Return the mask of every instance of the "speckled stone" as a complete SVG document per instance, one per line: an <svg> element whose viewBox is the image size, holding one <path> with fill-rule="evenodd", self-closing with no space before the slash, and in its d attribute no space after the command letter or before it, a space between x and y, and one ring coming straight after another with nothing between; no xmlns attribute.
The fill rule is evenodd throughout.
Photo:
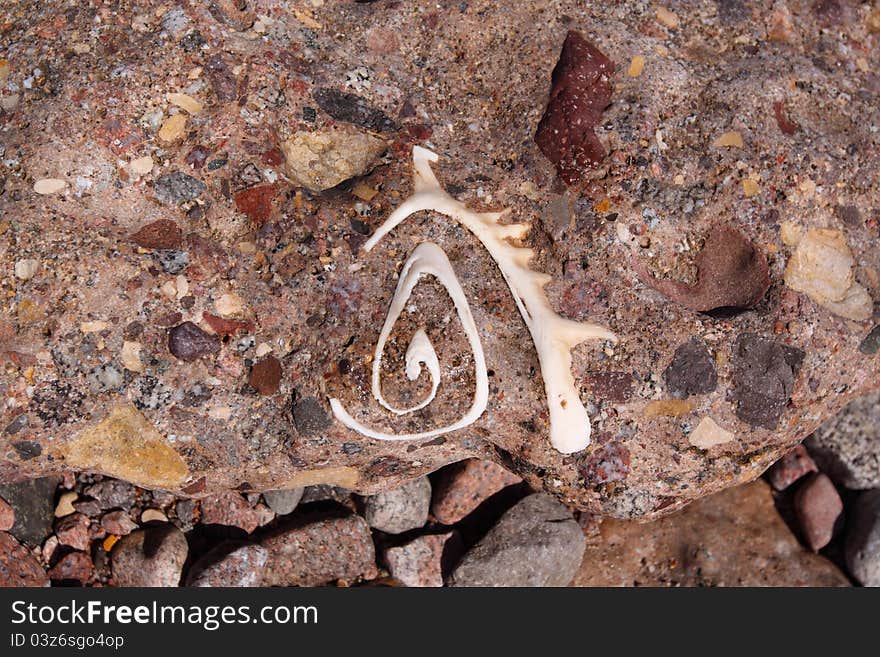
<svg viewBox="0 0 880 657"><path fill-rule="evenodd" d="M421 477L396 488L365 498L364 503L364 516L368 524L375 529L392 534L398 534L423 526L427 520L429 508L431 501L431 485L427 477Z"/></svg>
<svg viewBox="0 0 880 657"><path fill-rule="evenodd" d="M262 586L315 586L336 581L352 583L362 579L376 578L375 550L368 524L360 517L352 514L342 517L303 519L282 528L275 534L263 540L261 544L269 553L262 582Z"/></svg>
<svg viewBox="0 0 880 657"><path fill-rule="evenodd" d="M269 556L267 550L256 544L233 542L222 543L199 559L191 568L187 580L187 586L198 587L252 587L259 586L263 576L263 571Z"/></svg>
<svg viewBox="0 0 880 657"><path fill-rule="evenodd" d="M183 567L188 555L188 546L184 534L172 525L166 524L133 532L117 541L111 553L112 573L116 585L124 587L174 587L179 586Z"/></svg>
<svg viewBox="0 0 880 657"><path fill-rule="evenodd" d="M12 535L0 531L0 587L40 587L49 585L49 580L41 565L24 546L19 543Z"/></svg>

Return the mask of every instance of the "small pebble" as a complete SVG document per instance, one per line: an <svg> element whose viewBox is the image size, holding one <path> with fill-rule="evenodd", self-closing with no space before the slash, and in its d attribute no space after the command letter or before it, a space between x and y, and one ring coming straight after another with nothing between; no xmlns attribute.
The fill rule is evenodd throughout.
<svg viewBox="0 0 880 657"><path fill-rule="evenodd" d="M673 12L663 7L657 9L656 15L659 22L668 28L674 30L678 28L680 22L678 16Z"/></svg>
<svg viewBox="0 0 880 657"><path fill-rule="evenodd" d="M191 362L203 356L218 353L220 349L220 339L215 335L210 335L191 322L185 322L169 330L168 341L169 351L180 360Z"/></svg>
<svg viewBox="0 0 880 657"><path fill-rule="evenodd" d="M183 109L191 115L197 115L202 111L203 107L201 103L187 94L179 93L168 93L166 97L170 103Z"/></svg>
<svg viewBox="0 0 880 657"><path fill-rule="evenodd" d="M722 428L710 417L706 416L700 422L694 430L689 434L688 439L691 445L705 450L716 445L722 444L733 440L734 434Z"/></svg>
<svg viewBox="0 0 880 657"><path fill-rule="evenodd" d="M794 509L806 542L812 550L817 552L830 542L835 532L837 522L843 510L843 505L840 497L830 479L824 473L818 473L813 475L799 487L795 494L794 501Z"/></svg>
<svg viewBox="0 0 880 657"><path fill-rule="evenodd" d="M42 179L35 182L33 188L36 193L42 195L48 195L55 194L63 190L67 185L66 181L59 179Z"/></svg>
<svg viewBox="0 0 880 657"><path fill-rule="evenodd" d="M16 278L25 281L32 279L36 274L39 268L39 261L35 259L22 259L20 260L16 261L14 271Z"/></svg>
<svg viewBox="0 0 880 657"><path fill-rule="evenodd" d="M166 119L159 131L158 136L161 141L168 143L172 143L178 140L184 135L186 128L187 118L185 114L176 114Z"/></svg>
<svg viewBox="0 0 880 657"><path fill-rule="evenodd" d="M744 143L741 134L736 131L731 131L723 134L713 143L716 148L724 147L733 148L744 148Z"/></svg>
<svg viewBox="0 0 880 657"><path fill-rule="evenodd" d="M151 156L146 156L134 159L129 162L129 171L137 176L144 176L150 173L154 166L154 162Z"/></svg>
<svg viewBox="0 0 880 657"><path fill-rule="evenodd" d="M245 304L241 297L233 293L228 293L220 296L214 303L214 307L220 316L226 318L238 316L244 311Z"/></svg>
<svg viewBox="0 0 880 657"><path fill-rule="evenodd" d="M639 77L643 71L645 64L645 58L640 55L635 55L632 59L629 67L627 71L627 76L634 78Z"/></svg>
<svg viewBox="0 0 880 657"><path fill-rule="evenodd" d="M61 518L76 512L73 504L78 498L78 494L73 491L69 491L62 494L59 499L54 511L54 516L57 518Z"/></svg>
<svg viewBox="0 0 880 657"><path fill-rule="evenodd" d="M141 524L146 524L155 521L165 522L169 521L167 517L160 509L147 509L142 512L140 519Z"/></svg>
<svg viewBox="0 0 880 657"><path fill-rule="evenodd" d="M249 376L249 384L262 395L270 395L274 394L278 391L282 374L282 369L280 361L276 358L272 356L268 356L254 365Z"/></svg>

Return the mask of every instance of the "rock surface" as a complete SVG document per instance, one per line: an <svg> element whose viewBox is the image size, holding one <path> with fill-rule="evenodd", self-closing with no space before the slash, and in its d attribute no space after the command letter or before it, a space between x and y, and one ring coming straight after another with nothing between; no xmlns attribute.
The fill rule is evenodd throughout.
<svg viewBox="0 0 880 657"><path fill-rule="evenodd" d="M806 441L812 455L824 471L836 482L849 489L856 490L880 488L880 393L873 393L854 401L845 407L838 416L827 422Z"/></svg>
<svg viewBox="0 0 880 657"><path fill-rule="evenodd" d="M423 526L427 520L431 499L431 485L427 477L422 477L406 483L402 486L367 497L364 501L364 516L367 522L371 527L390 534L399 534Z"/></svg>
<svg viewBox="0 0 880 657"><path fill-rule="evenodd" d="M163 525L133 532L119 540L111 552L113 577L118 586L127 587L179 587L183 567L188 555L188 545L184 534L173 525Z"/></svg>
<svg viewBox="0 0 880 657"><path fill-rule="evenodd" d="M585 549L585 540L579 524L572 518L569 510L544 493L536 493L525 498L506 513L481 541L467 552L450 577L449 586L564 586L570 583L576 573Z"/></svg>
<svg viewBox="0 0 880 657"><path fill-rule="evenodd" d="M595 535L590 538L583 561L573 583L577 586L848 586L848 579L829 561L802 548L775 508L770 488L765 482L758 481L719 493L689 506L680 513L645 524L611 520L603 521Z"/></svg>
<svg viewBox="0 0 880 657"><path fill-rule="evenodd" d="M880 35L869 26L867 3L848 5L830 27L809 2L782 4L791 16L785 31L759 20L728 23L713 0L682 3L675 30L658 21L653 7L570 0L508 3L502 16L490 0L463 3L313 2L307 22L265 0L246 3L254 16L272 16L272 24L214 18L207 2L161 7L125 0L105 6L13 0L0 7L0 45L6 64L0 99L4 154L0 159L0 286L6 302L0 312L0 482L86 468L182 495L271 490L327 483L371 495L465 458L491 459L571 505L608 517L643 518L665 514L722 488L753 479L852 399L879 386L880 358L868 337L879 321L875 313L844 316L785 284L784 272L799 246L781 235L784 222L797 224L802 237L814 230L839 231L851 255L850 274L874 303L880 298L878 137ZM531 268L554 276L545 288L551 305L566 317L606 326L620 338L616 345L588 341L574 350L571 371L592 420L594 442L579 455L560 455L548 443L547 399L534 346L501 273L474 236L433 213L416 213L367 253L361 245L412 191L411 152L415 143L438 151L437 176L453 195L482 210L511 209L511 221L530 222ZM424 325L443 364L439 399L412 417L395 418L371 399L370 360L401 261L424 239L446 249L472 308L492 377L487 411L466 430L417 443L366 440L334 420L327 399L335 396L370 426L419 430L457 420L473 395L473 363L447 295L428 279L420 284L388 344L383 386L390 400L420 399L426 377L412 383L401 374L407 339ZM573 29L607 58L592 160L588 171L574 158L578 184L567 187L533 138L547 106L559 52ZM680 344L702 339L716 362L717 386L675 417L647 411L653 403L673 398L662 377ZM762 385L743 380L737 352L743 334L804 354L799 368L775 357ZM277 393L262 396L247 381L265 343L284 368ZM374 158L340 166L339 149L310 148L330 134L360 134ZM706 416L735 437L706 451L693 448L687 437ZM707 268L706 244L716 226L729 226L741 246ZM131 237L160 219L175 222L182 236L143 247ZM196 351L169 351L169 331L190 322L206 334ZM247 301L245 314L222 318L214 303L227 293ZM687 292L670 298L643 281L675 281ZM157 134L172 114L183 127L166 142ZM16 261L39 260L30 279L15 277ZM756 16L771 16L780 3L761 0L750 5ZM202 107L194 116L179 108L182 93ZM740 291L749 309L717 308L736 299ZM770 287L752 304L764 282L762 257ZM487 49L502 49L506 56L486 59Z"/></svg>

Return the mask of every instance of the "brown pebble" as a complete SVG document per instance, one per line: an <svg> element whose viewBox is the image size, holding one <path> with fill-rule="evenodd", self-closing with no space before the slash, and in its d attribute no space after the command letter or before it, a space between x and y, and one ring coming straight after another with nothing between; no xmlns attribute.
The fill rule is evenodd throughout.
<svg viewBox="0 0 880 657"><path fill-rule="evenodd" d="M167 219L160 219L143 226L135 233L131 236L131 240L136 244L144 248L155 249L175 249L183 242L183 233L174 220Z"/></svg>
<svg viewBox="0 0 880 657"><path fill-rule="evenodd" d="M168 347L172 354L181 360L191 362L203 356L220 352L220 341L217 336L208 334L192 322L185 322L169 330Z"/></svg>
<svg viewBox="0 0 880 657"><path fill-rule="evenodd" d="M818 551L827 545L831 540L835 531L837 521L843 511L843 506L840 496L830 479L825 474L819 473L810 477L797 491L794 498L794 507L805 541L813 551Z"/></svg>
<svg viewBox="0 0 880 657"><path fill-rule="evenodd" d="M282 368L278 359L272 356L268 356L255 364L250 372L249 381L250 385L263 395L270 395L276 393L279 388L282 372Z"/></svg>

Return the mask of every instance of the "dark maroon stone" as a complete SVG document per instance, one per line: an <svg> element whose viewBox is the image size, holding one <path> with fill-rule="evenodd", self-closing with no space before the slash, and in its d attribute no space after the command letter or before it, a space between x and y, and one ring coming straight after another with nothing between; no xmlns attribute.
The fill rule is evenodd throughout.
<svg viewBox="0 0 880 657"><path fill-rule="evenodd" d="M717 378L715 363L704 342L698 338L693 338L677 348L670 364L663 373L668 392L676 398L686 398L692 395L706 394L715 390L717 386Z"/></svg>
<svg viewBox="0 0 880 657"><path fill-rule="evenodd" d="M173 220L167 219L159 219L143 226L135 233L131 236L131 240L136 244L144 248L165 250L170 249L176 249L183 242L183 233L177 224Z"/></svg>
<svg viewBox="0 0 880 657"><path fill-rule="evenodd" d="M220 341L218 337L207 333L191 322L185 322L169 330L168 347L172 354L181 360L191 362L203 356L220 352Z"/></svg>
<svg viewBox="0 0 880 657"><path fill-rule="evenodd" d="M784 345L751 333L744 333L738 337L733 349L731 366L733 371L734 397L737 403L736 416L751 425L771 429L775 429L794 388L795 379L805 356L802 350Z"/></svg>
<svg viewBox="0 0 880 657"><path fill-rule="evenodd" d="M614 70L613 63L600 51L576 31L570 31L566 36L559 59L551 75L551 90L547 107L535 133L535 141L542 152L555 166L561 179L569 186L579 182L584 172L600 163L606 155L605 149L594 132L595 127L600 124L603 111L611 103L612 89L610 78Z"/></svg>

